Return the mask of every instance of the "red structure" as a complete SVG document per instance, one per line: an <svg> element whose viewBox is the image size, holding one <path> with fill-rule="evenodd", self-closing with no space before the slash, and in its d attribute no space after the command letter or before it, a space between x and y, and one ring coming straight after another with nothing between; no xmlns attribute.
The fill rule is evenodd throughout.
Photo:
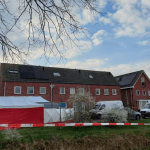
<svg viewBox="0 0 150 150"><path fill-rule="evenodd" d="M116 80L110 72L95 71L83 70L72 69L60 68L46 67L26 65L13 64L1 63L0 68L0 96L41 96L45 99L49 101L56 102L67 102L67 101L72 93L73 94L79 87L83 93L86 91L90 91L90 92L95 99L95 102L102 100L121 100L120 87L120 86ZM50 87L52 86L53 88Z"/></svg>
<svg viewBox="0 0 150 150"><path fill-rule="evenodd" d="M149 99L150 101L150 80L149 78L143 70L135 72L118 76L115 77L119 84L120 84L121 88L121 99L123 102L125 106L130 106L128 107L132 108L137 111L138 110L142 109L145 104Z"/></svg>

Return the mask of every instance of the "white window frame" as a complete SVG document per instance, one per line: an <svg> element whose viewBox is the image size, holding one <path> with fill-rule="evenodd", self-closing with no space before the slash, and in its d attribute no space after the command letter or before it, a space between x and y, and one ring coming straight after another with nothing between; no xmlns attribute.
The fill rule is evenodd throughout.
<svg viewBox="0 0 150 150"><path fill-rule="evenodd" d="M150 96L150 91L148 91L148 96Z"/></svg>
<svg viewBox="0 0 150 150"><path fill-rule="evenodd" d="M27 87L27 94L34 94L34 87L32 87L33 89L33 93L28 93L28 88L29 88L31 87Z"/></svg>
<svg viewBox="0 0 150 150"><path fill-rule="evenodd" d="M142 87L144 87L146 86L145 80L145 78L143 77L141 77L141 83ZM145 86L143 86L142 82L143 84L144 82Z"/></svg>
<svg viewBox="0 0 150 150"><path fill-rule="evenodd" d="M73 94L75 94L75 88L70 88L70 92L71 96ZM72 91L73 89L73 93Z"/></svg>
<svg viewBox="0 0 150 150"><path fill-rule="evenodd" d="M116 89L112 89L112 96L113 95L117 95L117 90ZM114 94L113 92L114 90L115 92Z"/></svg>
<svg viewBox="0 0 150 150"><path fill-rule="evenodd" d="M40 88L40 94L46 94L46 87L41 87ZM45 93L42 93L41 90L43 88L45 89Z"/></svg>
<svg viewBox="0 0 150 150"><path fill-rule="evenodd" d="M14 94L21 94L21 86L15 86L14 89ZM15 90L16 87L20 87L20 93L16 93Z"/></svg>
<svg viewBox="0 0 150 150"><path fill-rule="evenodd" d="M76 103L78 102L73 102L73 106L74 112L78 112L76 106L77 108ZM83 107L82 112L85 111L85 102L82 102L82 109Z"/></svg>
<svg viewBox="0 0 150 150"><path fill-rule="evenodd" d="M140 96L140 92L141 91L137 90L136 91L136 96L139 96ZM139 93L139 95L137 93L138 91Z"/></svg>
<svg viewBox="0 0 150 150"><path fill-rule="evenodd" d="M84 88L79 88L79 95L84 95L85 91ZM81 90L83 90L83 93L81 93Z"/></svg>
<svg viewBox="0 0 150 150"><path fill-rule="evenodd" d="M60 94L65 94L65 87L60 87ZM61 93L61 89L64 89L64 93Z"/></svg>
<svg viewBox="0 0 150 150"><path fill-rule="evenodd" d="M145 78L143 77L141 77L141 82L146 82L145 81ZM144 81L142 81L142 80L143 80Z"/></svg>
<svg viewBox="0 0 150 150"><path fill-rule="evenodd" d="M143 96L147 96L146 95L146 91L144 89L142 92ZM145 95L144 94L143 92L145 91Z"/></svg>
<svg viewBox="0 0 150 150"><path fill-rule="evenodd" d="M98 89L95 89L95 91L96 95L100 95L100 89L96 88ZM98 90L98 94L97 92Z"/></svg>
<svg viewBox="0 0 150 150"><path fill-rule="evenodd" d="M104 89L104 95L109 95L109 89ZM105 93L107 90L107 94Z"/></svg>

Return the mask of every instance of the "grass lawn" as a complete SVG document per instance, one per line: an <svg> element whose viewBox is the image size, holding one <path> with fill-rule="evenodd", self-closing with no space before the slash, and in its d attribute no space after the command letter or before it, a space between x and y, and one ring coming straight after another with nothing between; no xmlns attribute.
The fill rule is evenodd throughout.
<svg viewBox="0 0 150 150"><path fill-rule="evenodd" d="M72 139L76 139L81 138L85 136L92 137L96 136L95 135L102 139L107 138L112 138L112 136L117 135L122 135L130 133L133 134L140 135L143 133L144 133L146 138L149 138L150 136L150 126L143 125L139 126L138 125L134 125L132 126L98 126L92 127L94 126L76 127L45 127L27 128L20 128L16 130L23 136L21 140L22 143L29 143L35 141L33 140L38 141L42 139L45 140L53 140L58 139L62 141L65 139L69 139L68 140ZM140 120L132 120L129 122L134 123L150 123L150 119L144 119ZM2 131L0 131L0 137L1 145L3 145L4 137L4 136L2 133Z"/></svg>

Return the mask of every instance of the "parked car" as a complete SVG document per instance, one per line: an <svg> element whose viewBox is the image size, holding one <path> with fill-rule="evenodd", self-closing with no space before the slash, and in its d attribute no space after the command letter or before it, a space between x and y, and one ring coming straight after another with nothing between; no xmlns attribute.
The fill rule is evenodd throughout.
<svg viewBox="0 0 150 150"><path fill-rule="evenodd" d="M150 102L146 103L144 107L140 110L142 117L143 118L145 119L146 117L150 117Z"/></svg>
<svg viewBox="0 0 150 150"><path fill-rule="evenodd" d="M141 113L133 110L134 109L132 109L128 107L123 108L127 111L128 111L129 118L127 119L136 119L137 120L142 119Z"/></svg>

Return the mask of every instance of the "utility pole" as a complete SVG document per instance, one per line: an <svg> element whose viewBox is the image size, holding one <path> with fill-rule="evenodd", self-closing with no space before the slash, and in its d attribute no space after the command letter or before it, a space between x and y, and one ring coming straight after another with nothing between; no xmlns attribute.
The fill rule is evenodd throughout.
<svg viewBox="0 0 150 150"><path fill-rule="evenodd" d="M50 88L51 86L51 105L52 103L52 90L54 86L51 82ZM53 105L52 104L52 106L53 106Z"/></svg>

